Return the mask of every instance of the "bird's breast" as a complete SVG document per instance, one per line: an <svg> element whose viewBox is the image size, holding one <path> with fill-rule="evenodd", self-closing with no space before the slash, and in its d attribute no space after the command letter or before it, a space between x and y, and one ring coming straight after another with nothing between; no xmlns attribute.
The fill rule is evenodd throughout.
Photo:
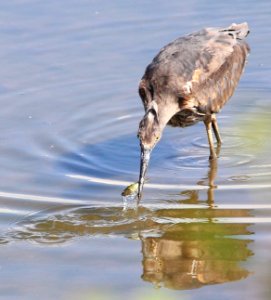
<svg viewBox="0 0 271 300"><path fill-rule="evenodd" d="M200 112L197 108L192 108L190 109L186 109L182 110L176 114L169 120L168 125L175 127L185 127L193 125L200 121L203 121L205 117L205 113Z"/></svg>

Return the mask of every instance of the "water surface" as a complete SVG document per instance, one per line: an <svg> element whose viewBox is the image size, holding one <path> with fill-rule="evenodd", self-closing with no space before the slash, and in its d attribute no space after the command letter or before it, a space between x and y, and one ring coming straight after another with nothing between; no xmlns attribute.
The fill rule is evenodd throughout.
<svg viewBox="0 0 271 300"><path fill-rule="evenodd" d="M271 117L270 62L270 5L268 1L238 1L218 2L197 0L183 3L179 1L147 3L143 1L51 1L16 0L0 3L0 55L1 151L0 212L1 216L0 243L0 293L3 299L59 298L64 299L119 299L124 298L145 299L230 299L270 299L270 261L271 193L270 124ZM138 209L131 201L124 201L120 195L124 187L137 180L139 168L139 145L136 137L138 122L144 112L137 93L137 86L146 66L162 46L179 36L206 26L222 26L244 21L250 23L251 33L248 39L252 49L248 64L237 91L218 117L223 142L217 163L208 161L208 145L203 123L185 129L167 128L161 141L153 152L143 201Z"/></svg>

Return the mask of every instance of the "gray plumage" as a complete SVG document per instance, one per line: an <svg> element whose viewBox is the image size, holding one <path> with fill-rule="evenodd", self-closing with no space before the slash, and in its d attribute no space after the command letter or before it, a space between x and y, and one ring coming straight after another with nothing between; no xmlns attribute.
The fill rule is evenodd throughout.
<svg viewBox="0 0 271 300"><path fill-rule="evenodd" d="M139 136L142 150L151 151L161 137L163 129L167 125L182 127L192 125L200 121L205 121L210 147L210 158L215 158L215 154L210 129L212 127L219 144L221 141L215 116L221 109L232 95L240 79L249 51L249 46L244 40L249 32L247 23L241 24L233 24L226 28L206 28L200 31L179 38L162 48L147 67L139 85L139 93L145 109L145 114L139 125ZM139 189L139 197L143 186L144 179L140 174L142 185Z"/></svg>

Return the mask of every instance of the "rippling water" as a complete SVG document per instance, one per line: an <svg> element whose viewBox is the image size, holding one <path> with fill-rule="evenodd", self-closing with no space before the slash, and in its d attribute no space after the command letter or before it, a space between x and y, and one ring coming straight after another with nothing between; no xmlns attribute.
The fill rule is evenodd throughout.
<svg viewBox="0 0 271 300"><path fill-rule="evenodd" d="M16 0L0 2L0 62L0 96L1 110L0 127L1 151L0 212L1 216L0 243L0 294L3 299L48 299L57 297L63 299L119 299L129 297L133 299L219 299L270 299L270 269L271 187L270 128L271 124L270 19L271 7L269 1L237 1L218 2L197 0L188 2L100 1L51 1ZM139 168L139 148L136 136L138 123L143 111L137 92L137 86L145 67L162 46L179 36L206 26L222 26L247 20L252 28L249 40L252 50L246 70L237 91L218 117L223 141L217 163L208 161L209 151L204 127L202 123L185 129L167 128L161 141L153 152L143 201L138 208L133 201L123 199L120 195L124 187L137 180Z"/></svg>

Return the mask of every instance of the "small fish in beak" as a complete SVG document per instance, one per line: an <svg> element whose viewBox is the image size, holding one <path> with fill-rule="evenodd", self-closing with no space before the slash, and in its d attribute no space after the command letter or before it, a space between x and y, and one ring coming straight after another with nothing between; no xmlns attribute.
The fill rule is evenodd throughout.
<svg viewBox="0 0 271 300"><path fill-rule="evenodd" d="M126 197L134 195L136 196L138 190L138 186L139 186L138 182L134 182L136 183L131 184L125 188L121 194L124 197Z"/></svg>

